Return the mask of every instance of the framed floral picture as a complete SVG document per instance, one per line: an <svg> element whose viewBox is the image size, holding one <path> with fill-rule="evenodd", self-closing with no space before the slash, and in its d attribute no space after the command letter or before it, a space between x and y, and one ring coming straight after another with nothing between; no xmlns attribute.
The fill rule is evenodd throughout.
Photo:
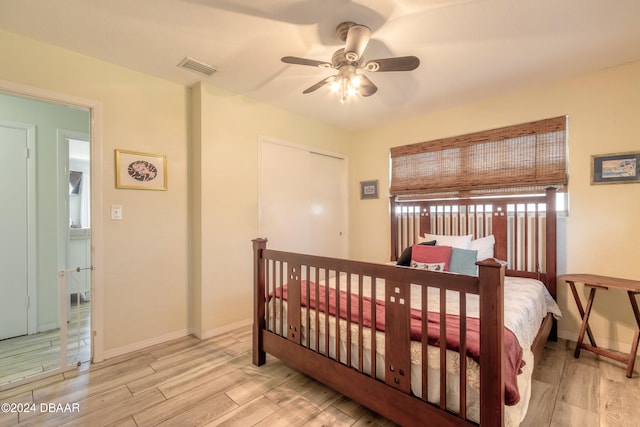
<svg viewBox="0 0 640 427"><path fill-rule="evenodd" d="M167 160L166 156L139 152L115 149L116 181L116 188L125 189L162 190L167 190Z"/></svg>

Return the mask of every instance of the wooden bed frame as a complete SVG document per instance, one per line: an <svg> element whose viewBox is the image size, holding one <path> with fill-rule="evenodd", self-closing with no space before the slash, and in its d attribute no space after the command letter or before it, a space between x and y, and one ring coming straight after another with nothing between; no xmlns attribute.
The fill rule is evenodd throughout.
<svg viewBox="0 0 640 427"><path fill-rule="evenodd" d="M555 189L548 189L546 194L514 198L487 198L471 200L409 201L391 200L391 259L396 260L401 249L414 243L423 233L456 235L471 234L476 238L493 234L496 240L494 250L495 258L478 262L478 276L457 275L371 263L268 250L265 239L254 239L254 296L253 363L258 366L266 363L266 352L400 425L407 426L428 424L438 426L478 425L466 418L466 358L460 357L460 414L447 410L445 375L446 347L440 344L440 403L427 403L426 368L427 340L422 338L422 397L418 398L411 391L410 376L405 374L411 371L409 308L400 302L409 297L410 286L420 286L423 300L422 307L426 307L427 287L440 289L440 295L449 290L478 295L480 303L480 425L485 426L504 426L504 302L503 287L505 274L540 279L555 299L556 265L556 234ZM346 282L338 285L362 294L362 279L367 276L374 283L384 279L386 296L396 293L398 299L388 298L384 301L386 328L384 335L384 381L376 378L376 340L371 340L371 349L363 350L362 337L367 328L361 322L352 322L351 305L347 303L347 331L356 329L359 342L357 354L351 351L352 334L346 334L346 354L340 354L340 327L330 331L328 316L323 316L322 308L309 306L310 282L318 283L341 274L348 272ZM534 360L538 360L552 329L552 316L547 315L532 346ZM460 354L466 352L466 305L460 303ZM303 334L302 327L316 321L316 332L325 323L324 343L316 333L314 343L310 333ZM287 316L283 317L281 296L278 292L286 284L288 289ZM367 371L363 365L363 351L370 351L370 366ZM327 293L325 307L329 305L329 293ZM441 338L445 334L443 325L440 330ZM375 307L371 312L375 324ZM441 314L445 311L441 301Z"/></svg>

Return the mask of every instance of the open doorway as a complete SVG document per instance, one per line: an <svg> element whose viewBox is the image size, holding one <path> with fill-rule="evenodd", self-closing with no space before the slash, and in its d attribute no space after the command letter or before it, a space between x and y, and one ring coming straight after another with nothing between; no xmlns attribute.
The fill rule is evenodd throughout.
<svg viewBox="0 0 640 427"><path fill-rule="evenodd" d="M0 195L5 201L2 212L12 214L3 216L0 221L0 241L12 240L12 250L0 258L0 293L15 296L11 306L14 310L0 310L0 325L21 325L20 329L4 331L0 339L0 390L62 371L91 358L91 342L87 339L92 336L90 324L91 304L85 305L85 318L78 322L69 311L74 297L61 291L59 271L67 269L67 262L80 253L71 247L72 229L84 230L85 236L79 238L83 242L81 267L92 267L92 236L90 223L79 218L90 218L90 137L92 129L91 108L44 100L8 92L0 92L0 149L4 168L11 175L0 180L7 185L0 187ZM88 274L84 284L75 293L76 306L80 292L84 292L80 298L86 302L91 301L92 274ZM69 156L75 149L70 147L84 142L87 152L83 167ZM88 208L78 213L77 228L70 218L71 205ZM69 172L73 168L75 172L81 172L79 182L70 190L70 177L77 178L78 174ZM70 290L74 285L74 278L66 277ZM83 328L83 336L76 333L77 325ZM86 193L80 193L84 182ZM69 301L69 306L63 306L62 301ZM60 333L63 328L69 332ZM11 271L10 278L5 272Z"/></svg>

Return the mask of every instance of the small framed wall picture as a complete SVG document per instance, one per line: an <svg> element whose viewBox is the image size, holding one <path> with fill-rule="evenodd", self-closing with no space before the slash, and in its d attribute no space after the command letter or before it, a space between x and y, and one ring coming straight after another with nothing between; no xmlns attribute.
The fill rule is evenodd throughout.
<svg viewBox="0 0 640 427"><path fill-rule="evenodd" d="M371 180L367 181L361 181L360 186L361 192L360 190L361 199L375 199L379 198L378 191L378 180Z"/></svg>
<svg viewBox="0 0 640 427"><path fill-rule="evenodd" d="M626 153L621 153L597 155L592 155L591 170L591 185L608 184L633 183L640 183L640 152L628 152Z"/></svg>
<svg viewBox="0 0 640 427"><path fill-rule="evenodd" d="M116 184L116 188L123 189L162 190L167 190L167 159L165 155L161 155L116 149L115 152Z"/></svg>

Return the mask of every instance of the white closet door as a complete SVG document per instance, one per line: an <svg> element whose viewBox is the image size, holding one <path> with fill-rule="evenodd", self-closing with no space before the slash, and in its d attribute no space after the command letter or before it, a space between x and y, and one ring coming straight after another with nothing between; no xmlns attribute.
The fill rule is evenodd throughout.
<svg viewBox="0 0 640 427"><path fill-rule="evenodd" d="M336 257L347 257L347 184L346 163L344 159L313 153L305 148L262 140L260 144L259 183L259 235L269 239L268 246L273 249Z"/></svg>
<svg viewBox="0 0 640 427"><path fill-rule="evenodd" d="M311 253L316 255L346 258L348 254L346 234L347 224L347 181L345 160L339 158L311 152L309 156L309 170L311 174L308 184L310 200L310 214L309 225L312 243Z"/></svg>
<svg viewBox="0 0 640 427"><path fill-rule="evenodd" d="M300 215L301 211L308 212L308 193L306 183L306 168L309 152L276 143L264 142L260 146L259 203L259 235L269 240L268 246L275 249L287 251L308 253L310 236L307 217Z"/></svg>

